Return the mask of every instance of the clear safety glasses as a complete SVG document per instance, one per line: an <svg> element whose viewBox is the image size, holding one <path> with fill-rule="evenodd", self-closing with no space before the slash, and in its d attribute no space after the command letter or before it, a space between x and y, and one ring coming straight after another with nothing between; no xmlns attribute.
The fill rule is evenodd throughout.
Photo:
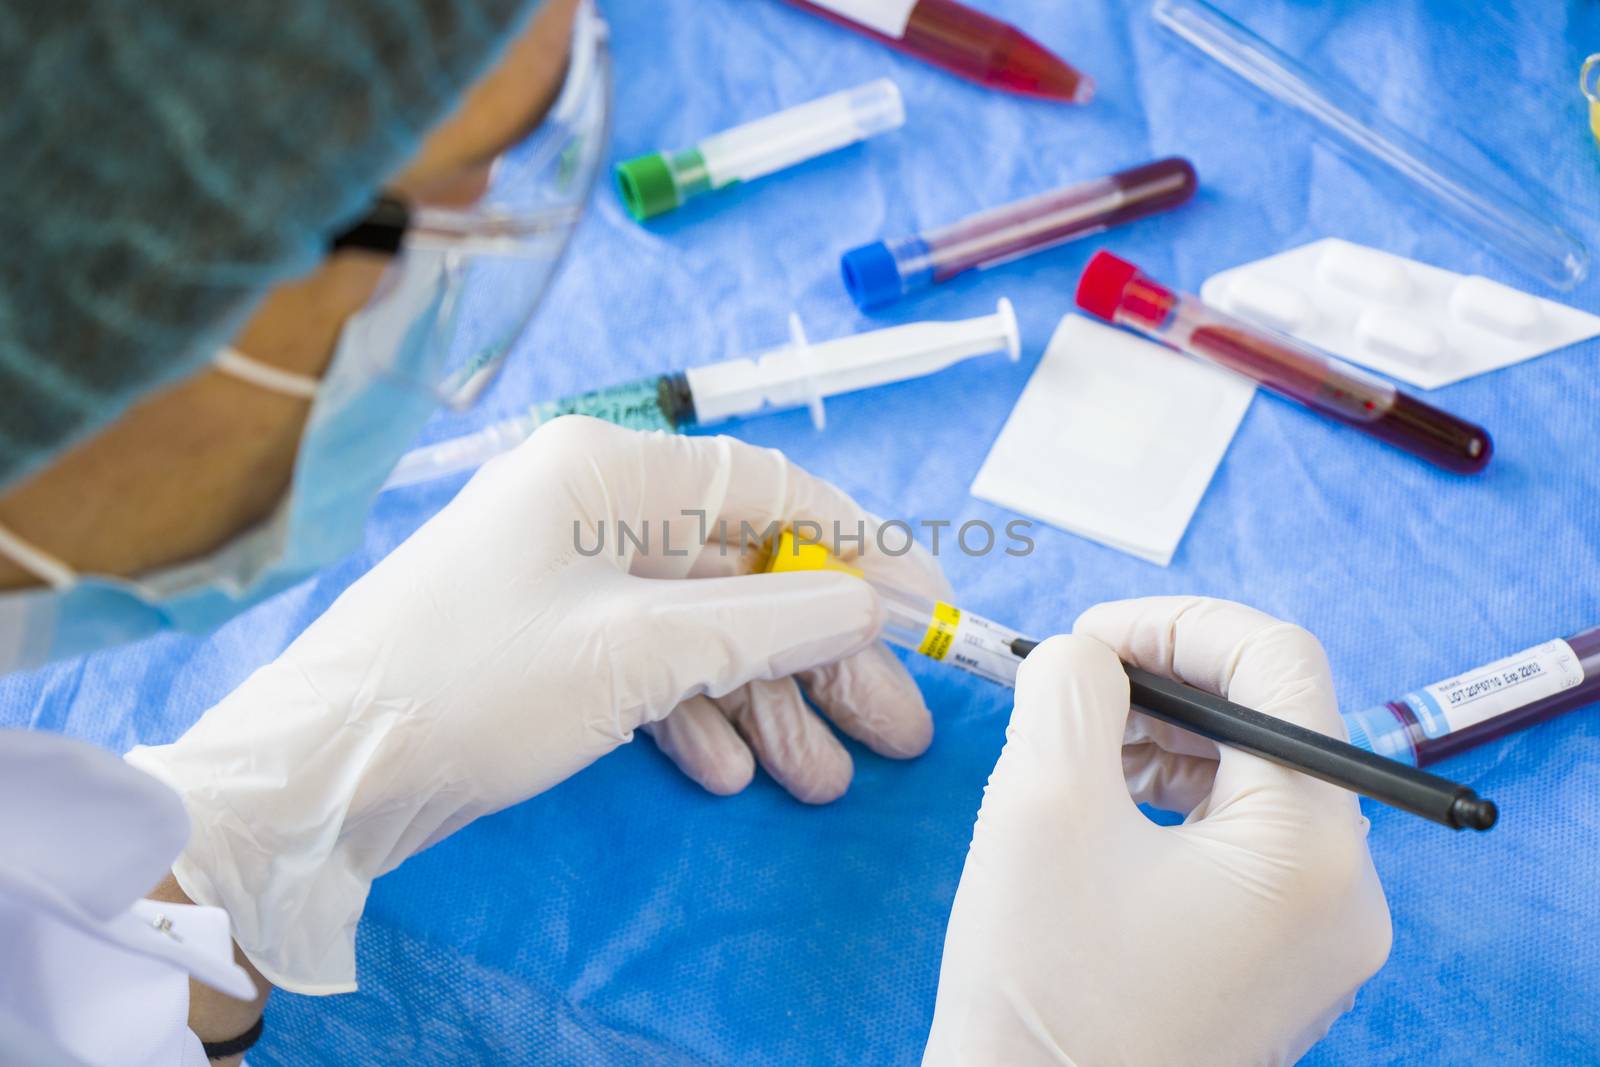
<svg viewBox="0 0 1600 1067"><path fill-rule="evenodd" d="M611 74L606 25L589 0L578 6L566 76L554 105L534 132L493 160L484 194L468 206L438 206L382 196L362 220L330 242L333 249L358 248L396 257L374 297L350 325L357 328L361 359L376 373L391 374L433 392L441 403L460 410L474 402L496 376L550 284L596 183L606 149L611 109Z"/></svg>

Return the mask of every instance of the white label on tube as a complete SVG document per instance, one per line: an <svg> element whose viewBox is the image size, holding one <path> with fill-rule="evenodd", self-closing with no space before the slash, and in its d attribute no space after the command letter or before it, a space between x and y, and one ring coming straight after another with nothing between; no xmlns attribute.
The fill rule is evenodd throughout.
<svg viewBox="0 0 1600 1067"><path fill-rule="evenodd" d="M911 14L919 0L809 0L812 4L858 23L886 36L898 39L903 36Z"/></svg>
<svg viewBox="0 0 1600 1067"><path fill-rule="evenodd" d="M1006 686L1014 686L1020 660L1011 649L1012 642L1021 635L989 620L942 602L938 602L927 632L917 650L921 654L933 659L948 662L968 672Z"/></svg>
<svg viewBox="0 0 1600 1067"><path fill-rule="evenodd" d="M1455 732L1555 695L1582 683L1585 674L1579 658L1563 639L1548 642L1430 686L1415 695L1423 699L1409 702L1418 713L1427 736L1434 737Z"/></svg>
<svg viewBox="0 0 1600 1067"><path fill-rule="evenodd" d="M893 81L885 78L804 103L703 139L696 146L702 155L714 189L738 181L749 181L897 127L904 122L903 100Z"/></svg>

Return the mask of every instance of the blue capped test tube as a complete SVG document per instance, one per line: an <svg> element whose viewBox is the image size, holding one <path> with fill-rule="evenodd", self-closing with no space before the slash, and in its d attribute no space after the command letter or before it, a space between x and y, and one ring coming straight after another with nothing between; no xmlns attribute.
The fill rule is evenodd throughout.
<svg viewBox="0 0 1600 1067"><path fill-rule="evenodd" d="M844 282L853 300L862 311L884 307L912 292L940 283L968 270L987 268L1180 205L1194 196L1198 182L1192 165L1184 158L1170 157L982 212L942 228L864 245L844 254L841 265Z"/></svg>
<svg viewBox="0 0 1600 1067"><path fill-rule="evenodd" d="M1352 744L1420 768L1572 710L1600 702L1600 630L1599 626L1563 639L1550 641L1364 710L1344 714Z"/></svg>

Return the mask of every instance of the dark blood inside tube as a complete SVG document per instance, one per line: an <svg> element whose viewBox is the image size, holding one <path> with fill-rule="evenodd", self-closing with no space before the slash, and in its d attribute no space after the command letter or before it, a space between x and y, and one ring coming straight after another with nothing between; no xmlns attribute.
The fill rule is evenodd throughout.
<svg viewBox="0 0 1600 1067"><path fill-rule="evenodd" d="M1378 400L1363 382L1289 348L1247 331L1209 325L1194 332L1190 344L1218 362L1238 370L1336 420L1356 428L1442 468L1458 473L1478 473L1489 463L1493 449L1487 431L1398 390Z"/></svg>
<svg viewBox="0 0 1600 1067"><path fill-rule="evenodd" d="M1194 331L1190 344L1216 361L1291 397L1321 410L1326 406L1319 399L1329 386L1327 368L1320 362L1308 359L1292 349L1275 344L1268 339L1247 331L1217 326L1207 326Z"/></svg>
<svg viewBox="0 0 1600 1067"><path fill-rule="evenodd" d="M1391 407L1374 422L1358 422L1337 414L1331 416L1354 425L1358 425L1368 433L1445 469L1464 474L1476 473L1484 469L1493 454L1492 442L1486 430L1432 406L1404 392L1397 392Z"/></svg>
<svg viewBox="0 0 1600 1067"><path fill-rule="evenodd" d="M793 4L979 84L1042 98L1080 104L1088 102L1094 94L1094 81L1012 26L956 0L920 0L914 5L902 38L889 37L838 13L803 0L788 0Z"/></svg>
<svg viewBox="0 0 1600 1067"><path fill-rule="evenodd" d="M1579 685L1540 700L1534 701L1462 729L1434 738L1427 737L1415 715L1403 700L1389 701L1386 705L1407 730L1416 754L1417 766L1424 767L1566 713L1600 701L1600 628L1595 628L1565 639L1579 660L1585 677Z"/></svg>
<svg viewBox="0 0 1600 1067"><path fill-rule="evenodd" d="M1184 158L1172 157L1156 161L1111 175L1111 179L1128 199L1123 206L1098 222L1108 228L1178 206L1192 198L1198 187L1197 176L1191 164Z"/></svg>
<svg viewBox="0 0 1600 1067"><path fill-rule="evenodd" d="M913 10L903 37L904 48L945 69L983 84L1020 93L1075 103L1085 103L1092 96L1094 82L1017 29L955 0L920 0Z"/></svg>
<svg viewBox="0 0 1600 1067"><path fill-rule="evenodd" d="M1091 259L1080 277L1074 298L1079 307L1102 320L1136 328L1167 344L1238 372L1337 421L1350 425L1448 471L1474 474L1486 466L1494 451L1487 431L1398 390L1394 386L1293 342L1247 325L1152 280L1131 263L1101 249Z"/></svg>

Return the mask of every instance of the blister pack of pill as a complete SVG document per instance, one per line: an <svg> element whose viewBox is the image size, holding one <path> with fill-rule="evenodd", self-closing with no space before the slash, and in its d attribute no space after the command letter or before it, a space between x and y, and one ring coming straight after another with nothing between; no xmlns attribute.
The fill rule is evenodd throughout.
<svg viewBox="0 0 1600 1067"><path fill-rule="evenodd" d="M1283 332L1335 355L1424 388L1434 388L1520 362L1600 334L1600 317L1481 277L1460 274L1344 240L1328 238L1215 274L1204 283L1200 294L1207 303L1252 322Z"/></svg>

